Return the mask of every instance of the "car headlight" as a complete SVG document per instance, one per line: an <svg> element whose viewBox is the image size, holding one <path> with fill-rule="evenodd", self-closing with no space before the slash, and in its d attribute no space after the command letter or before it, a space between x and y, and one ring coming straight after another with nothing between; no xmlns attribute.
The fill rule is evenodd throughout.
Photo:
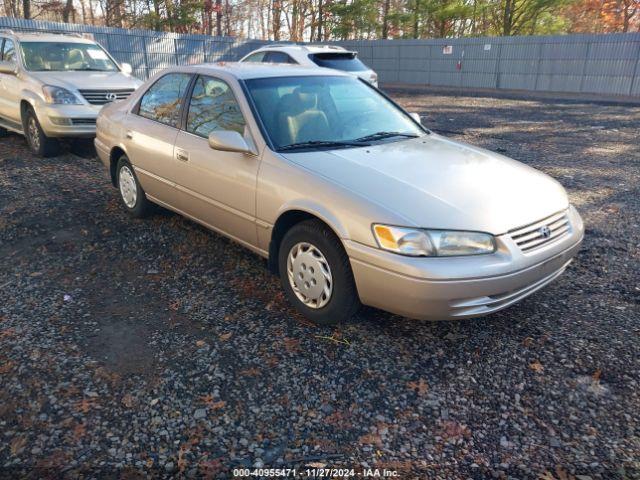
<svg viewBox="0 0 640 480"><path fill-rule="evenodd" d="M409 256L455 256L489 254L495 252L496 246L494 237L490 234L478 232L433 230L398 227L376 224L373 228L374 235L380 248L396 253Z"/></svg>
<svg viewBox="0 0 640 480"><path fill-rule="evenodd" d="M70 91L64 88L55 86L50 86L46 85L42 89L45 98L48 103L57 104L81 104L80 99L74 94Z"/></svg>

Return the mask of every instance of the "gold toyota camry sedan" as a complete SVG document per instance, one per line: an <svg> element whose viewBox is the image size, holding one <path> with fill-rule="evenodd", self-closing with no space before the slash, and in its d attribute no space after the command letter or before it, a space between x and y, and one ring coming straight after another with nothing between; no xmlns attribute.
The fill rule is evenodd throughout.
<svg viewBox="0 0 640 480"><path fill-rule="evenodd" d="M133 216L143 217L154 203L166 207L232 239L268 259L269 267L279 275L289 301L307 317L323 325L348 320L362 303L415 319L455 319L484 315L504 308L534 293L561 275L579 248L584 232L582 220L560 184L541 172L496 153L445 138L422 127L416 115L408 113L368 83L337 71L282 65L228 63L178 67L166 70L149 80L127 99L102 109L97 121L96 149L119 192L125 209Z"/></svg>

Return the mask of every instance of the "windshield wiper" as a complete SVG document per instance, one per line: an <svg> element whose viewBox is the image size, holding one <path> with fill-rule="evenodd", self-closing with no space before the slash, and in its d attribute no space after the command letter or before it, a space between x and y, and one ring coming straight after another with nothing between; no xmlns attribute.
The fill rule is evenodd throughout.
<svg viewBox="0 0 640 480"><path fill-rule="evenodd" d="M416 138L420 135L409 133L398 132L388 131L381 131L366 136L355 139L355 141L371 141L400 136L401 137L412 138Z"/></svg>
<svg viewBox="0 0 640 480"><path fill-rule="evenodd" d="M68 70L75 71L103 71L107 72L108 71L113 71L111 70L106 70L98 68L81 68L79 69L70 69Z"/></svg>
<svg viewBox="0 0 640 480"><path fill-rule="evenodd" d="M298 142L283 146L277 150L289 150L301 148L320 147L330 147L353 146L368 146L371 144L357 140L353 141L343 141L313 140L315 141Z"/></svg>

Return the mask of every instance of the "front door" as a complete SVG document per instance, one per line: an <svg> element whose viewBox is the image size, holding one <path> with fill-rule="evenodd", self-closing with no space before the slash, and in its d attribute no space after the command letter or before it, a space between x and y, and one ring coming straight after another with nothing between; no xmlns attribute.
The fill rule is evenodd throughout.
<svg viewBox="0 0 640 480"><path fill-rule="evenodd" d="M225 234L250 245L256 245L257 237L255 219L256 180L259 166L258 157L240 153L216 151L210 148L208 142L209 133L216 130L230 130L240 132L249 144L253 142L240 107L230 85L216 77L200 76L195 81L187 112L185 126L177 135L175 147L176 178L176 189L181 192L188 209L186 213L193 216Z"/></svg>
<svg viewBox="0 0 640 480"><path fill-rule="evenodd" d="M173 205L175 192L173 187L175 183L174 145L178 131L184 97L192 75L184 73L171 73L161 77L144 93L136 107L122 121L125 132L125 146L138 178L146 194L161 202Z"/></svg>
<svg viewBox="0 0 640 480"><path fill-rule="evenodd" d="M19 81L16 74L12 74L0 73L0 116L4 119L19 125L21 121L20 114L20 88ZM2 51L0 57L2 61L13 65L17 67L17 57L13 40L6 38L2 44Z"/></svg>

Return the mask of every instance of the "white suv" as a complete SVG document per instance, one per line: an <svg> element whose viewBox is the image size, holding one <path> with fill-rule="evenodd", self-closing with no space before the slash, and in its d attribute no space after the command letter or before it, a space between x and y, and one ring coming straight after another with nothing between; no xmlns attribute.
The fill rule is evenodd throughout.
<svg viewBox="0 0 640 480"><path fill-rule="evenodd" d="M359 77L377 87L378 83L378 78L376 73L359 60L355 51L350 51L338 46L316 45L274 44L265 46L248 54L239 61L244 62L287 63L309 66L316 66L340 70L352 75Z"/></svg>
<svg viewBox="0 0 640 480"><path fill-rule="evenodd" d="M9 130L25 135L31 150L41 156L54 156L59 150L58 137L95 137L96 118L103 105L129 96L142 82L131 76L131 65L125 64L119 65L96 41L77 35L67 35L44 33L20 33L0 29L0 136Z"/></svg>

